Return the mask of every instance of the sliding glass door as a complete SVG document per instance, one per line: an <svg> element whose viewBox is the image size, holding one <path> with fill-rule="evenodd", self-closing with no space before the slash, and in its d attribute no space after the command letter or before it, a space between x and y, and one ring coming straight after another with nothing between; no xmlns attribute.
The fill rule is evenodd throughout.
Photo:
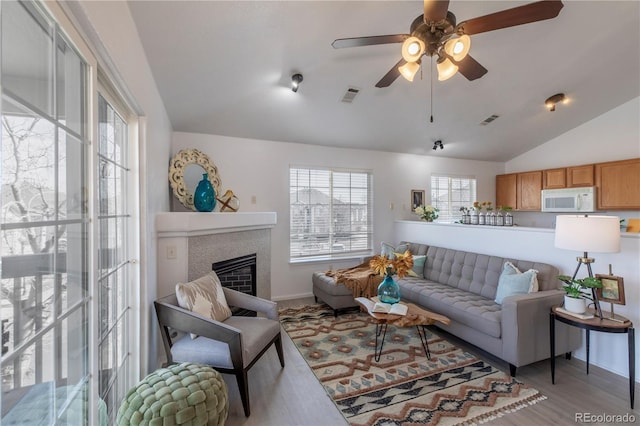
<svg viewBox="0 0 640 426"><path fill-rule="evenodd" d="M0 293L1 359L0 424L113 425L123 395L139 378L137 351L133 344L139 334L137 251L139 230L131 223L139 217L136 211L137 179L130 159L136 160L136 120L102 71L84 42L55 3L42 4L28 1L3 1L0 7L1 75L0 215Z"/></svg>
<svg viewBox="0 0 640 426"><path fill-rule="evenodd" d="M89 148L87 129L87 65L57 25L37 3L11 1L2 3L2 89L1 206L2 222L0 230L1 276L0 316L2 331L2 422L28 424L42 419L49 424L82 424L87 415L90 370L89 353L89 318L90 312L88 250L90 246L87 167Z"/></svg>

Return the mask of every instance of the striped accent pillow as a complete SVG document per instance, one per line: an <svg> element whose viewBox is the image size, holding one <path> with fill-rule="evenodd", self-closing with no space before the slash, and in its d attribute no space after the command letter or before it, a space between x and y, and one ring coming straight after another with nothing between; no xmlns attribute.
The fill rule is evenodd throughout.
<svg viewBox="0 0 640 426"><path fill-rule="evenodd" d="M221 322L225 321L232 314L227 302L219 279L214 271L196 280L186 283L177 283L175 289L178 303L183 309L187 309L202 316ZM196 339L197 335L192 334L191 337Z"/></svg>

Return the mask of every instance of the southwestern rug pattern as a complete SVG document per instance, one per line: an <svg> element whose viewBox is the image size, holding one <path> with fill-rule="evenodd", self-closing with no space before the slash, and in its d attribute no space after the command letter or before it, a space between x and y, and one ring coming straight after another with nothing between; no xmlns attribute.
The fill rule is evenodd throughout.
<svg viewBox="0 0 640 426"><path fill-rule="evenodd" d="M280 309L280 321L292 340L347 421L353 425L450 425L482 423L533 404L546 398L536 390L525 385L501 371L446 341L428 329L427 334L432 359L427 359L414 326L403 328L389 326L380 362L374 361L375 327L366 313L350 313L334 318L332 310L324 304Z"/></svg>

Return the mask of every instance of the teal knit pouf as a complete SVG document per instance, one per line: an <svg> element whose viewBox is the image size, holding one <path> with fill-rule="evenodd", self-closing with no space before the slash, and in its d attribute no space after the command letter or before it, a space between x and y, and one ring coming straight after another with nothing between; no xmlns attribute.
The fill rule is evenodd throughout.
<svg viewBox="0 0 640 426"><path fill-rule="evenodd" d="M227 388L220 374L211 367L198 364L182 363L157 370L143 379L133 388L128 391L117 413L117 425L146 425L153 426L186 425L192 426L201 425L223 425L227 419L229 406Z"/></svg>

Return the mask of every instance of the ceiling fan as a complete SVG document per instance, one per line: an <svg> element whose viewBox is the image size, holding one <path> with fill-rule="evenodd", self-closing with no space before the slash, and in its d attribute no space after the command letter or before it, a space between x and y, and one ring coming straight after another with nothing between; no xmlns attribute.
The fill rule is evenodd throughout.
<svg viewBox="0 0 640 426"><path fill-rule="evenodd" d="M456 25L456 16L448 10L450 0L424 0L424 13L416 18L410 26L410 34L398 34L337 39L331 44L335 49L393 43L402 43L402 57L375 86L380 88L389 86L401 75L411 82L420 67L422 56L437 56L438 80L443 81L459 72L470 81L482 77L488 70L468 54L471 43L470 36L476 34L554 18L558 15L563 6L560 0L546 0L528 4L464 21Z"/></svg>

